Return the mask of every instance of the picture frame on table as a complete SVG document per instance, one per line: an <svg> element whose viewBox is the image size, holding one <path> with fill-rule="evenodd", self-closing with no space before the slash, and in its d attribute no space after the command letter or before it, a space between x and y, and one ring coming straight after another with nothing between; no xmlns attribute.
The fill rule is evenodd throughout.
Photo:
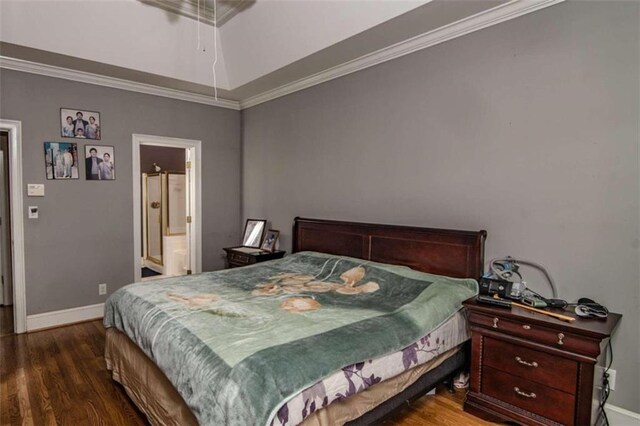
<svg viewBox="0 0 640 426"><path fill-rule="evenodd" d="M266 220L260 219L247 219L244 230L243 235L242 246L245 247L255 248L259 249L261 244L264 231L266 227Z"/></svg>
<svg viewBox="0 0 640 426"><path fill-rule="evenodd" d="M261 246L261 250L272 252L275 250L276 245L279 235L280 231L271 229L269 229L266 233L265 237Z"/></svg>

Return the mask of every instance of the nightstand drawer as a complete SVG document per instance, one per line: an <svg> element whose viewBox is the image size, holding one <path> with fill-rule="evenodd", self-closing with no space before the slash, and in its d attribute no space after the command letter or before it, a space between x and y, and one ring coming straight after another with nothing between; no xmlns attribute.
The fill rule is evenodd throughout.
<svg viewBox="0 0 640 426"><path fill-rule="evenodd" d="M282 258L286 252L282 250L274 251L272 252L256 248L240 247L230 247L224 249L226 253L227 267L229 268L240 267Z"/></svg>
<svg viewBox="0 0 640 426"><path fill-rule="evenodd" d="M586 338L536 325L496 316L490 316L473 312L469 316L470 323L489 328L501 333L521 337L533 342L537 342L555 348L587 354L598 354L600 350L599 347L599 342L593 341Z"/></svg>
<svg viewBox="0 0 640 426"><path fill-rule="evenodd" d="M252 258L243 254L237 253L232 253L230 256L230 261L234 263L241 264L247 264L251 263Z"/></svg>
<svg viewBox="0 0 640 426"><path fill-rule="evenodd" d="M574 425L574 418L575 396L519 377L488 367L484 367L482 383L482 393L505 402L514 406L542 416L565 425Z"/></svg>
<svg viewBox="0 0 640 426"><path fill-rule="evenodd" d="M484 341L484 364L499 370L569 393L574 393L576 389L578 367L577 362L562 358L549 354L487 337Z"/></svg>

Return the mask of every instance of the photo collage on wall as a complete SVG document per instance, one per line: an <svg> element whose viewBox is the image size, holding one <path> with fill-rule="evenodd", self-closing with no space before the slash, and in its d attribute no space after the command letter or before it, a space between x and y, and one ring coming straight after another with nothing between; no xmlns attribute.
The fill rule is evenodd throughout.
<svg viewBox="0 0 640 426"><path fill-rule="evenodd" d="M47 180L66 180L79 179L81 158L79 155L77 142L62 142L52 141L44 143L45 172ZM100 140L102 131L100 113L79 109L60 108L61 137L66 138ZM113 146L104 145L86 144L84 148L84 157L85 179L93 181L110 181L115 180L115 150Z"/></svg>

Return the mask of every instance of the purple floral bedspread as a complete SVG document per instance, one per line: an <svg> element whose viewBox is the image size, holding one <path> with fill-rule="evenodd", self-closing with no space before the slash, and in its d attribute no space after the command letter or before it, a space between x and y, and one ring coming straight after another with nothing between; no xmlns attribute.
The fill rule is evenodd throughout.
<svg viewBox="0 0 640 426"><path fill-rule="evenodd" d="M436 329L400 351L347 366L299 393L281 406L271 421L271 426L292 426L297 425L314 412L332 403L360 392L377 383L394 377L409 369L425 363L469 339L466 320L463 313L460 311Z"/></svg>

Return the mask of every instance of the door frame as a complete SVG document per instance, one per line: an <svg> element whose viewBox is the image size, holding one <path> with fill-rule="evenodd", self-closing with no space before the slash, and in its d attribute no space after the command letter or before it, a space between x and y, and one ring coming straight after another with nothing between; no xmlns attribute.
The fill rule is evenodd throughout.
<svg viewBox="0 0 640 426"><path fill-rule="evenodd" d="M0 195L0 214L1 218L0 227L0 276L3 282L0 282L0 305L5 305L9 303L13 305L12 277L11 266L11 257L10 253L11 241L9 240L6 248L4 244L10 234L10 210L9 212L10 200ZM4 151L0 149L0 191L9 186L9 179L7 175L5 180L5 173L8 173L9 167L9 162L8 143L7 141L6 158ZM8 215L5 217L5 211L9 211ZM12 288L8 292L8 287Z"/></svg>
<svg viewBox="0 0 640 426"><path fill-rule="evenodd" d="M25 271L24 231L23 204L22 167L22 126L20 121L4 119L0 118L0 130L8 132L9 136L9 154L8 159L10 191L11 231L11 239L12 243L11 252L13 271L13 288L14 332L17 334L26 332L26 294Z"/></svg>
<svg viewBox="0 0 640 426"><path fill-rule="evenodd" d="M140 145L146 145L188 149L192 160L190 171L190 193L194 195L190 200L190 210L192 218L192 228L189 251L190 268L193 273L200 273L202 269L202 245L201 182L201 141L178 138L139 134L132 134L132 166L133 188L133 222L134 244L134 282L141 282L142 257L140 251L142 240L141 232L142 228L142 208L141 197L142 191L140 179L141 174L140 159Z"/></svg>

